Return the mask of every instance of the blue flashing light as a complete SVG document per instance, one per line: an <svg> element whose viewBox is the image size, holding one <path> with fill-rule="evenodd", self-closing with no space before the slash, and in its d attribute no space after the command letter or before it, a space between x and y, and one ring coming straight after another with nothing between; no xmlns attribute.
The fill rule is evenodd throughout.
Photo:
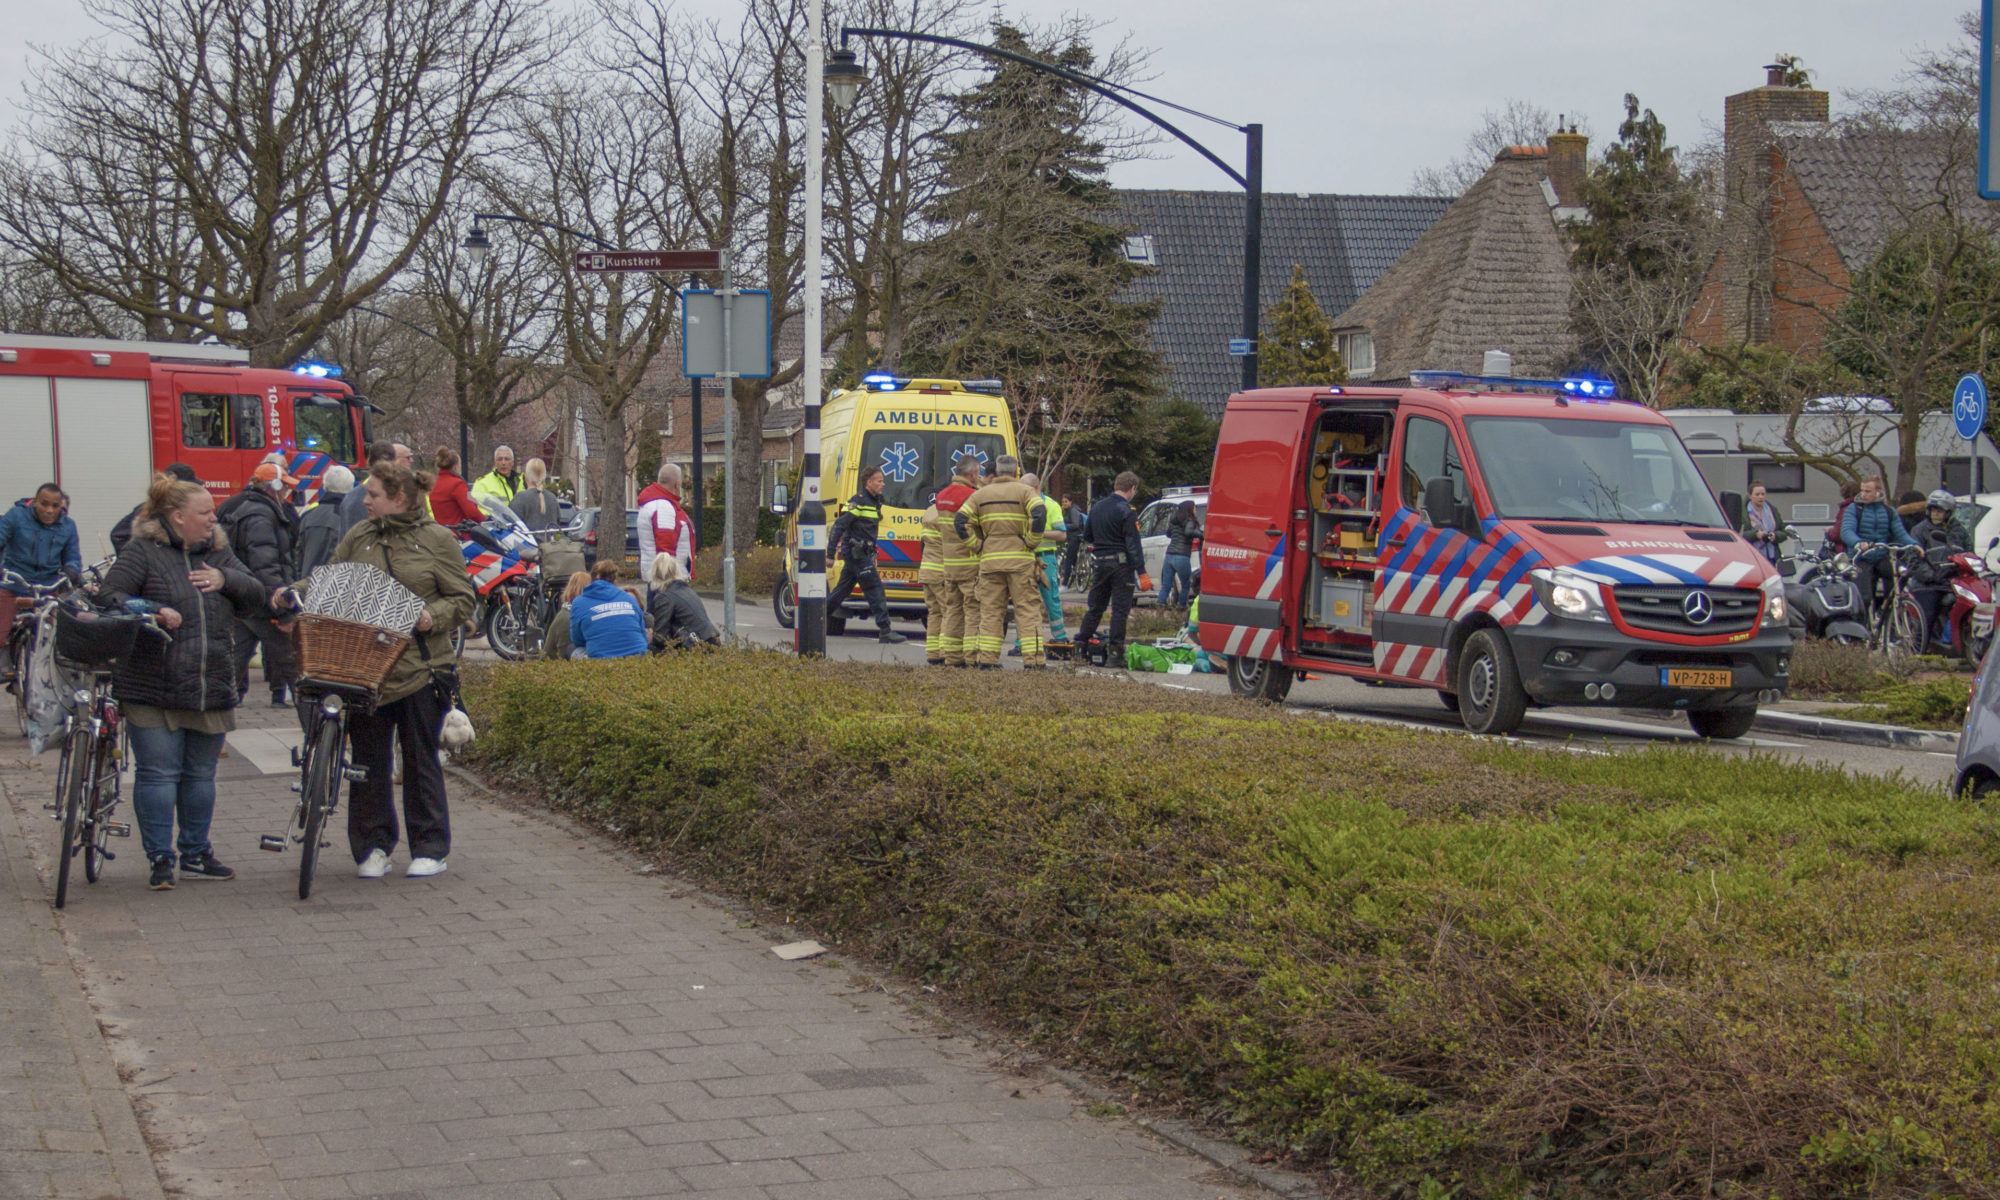
<svg viewBox="0 0 2000 1200"><path fill-rule="evenodd" d="M863 387L868 390L883 391L895 391L903 381L892 374L880 372L864 375L862 379Z"/></svg>
<svg viewBox="0 0 2000 1200"><path fill-rule="evenodd" d="M337 378L342 375L342 370L339 366L318 362L302 362L294 368L295 373L318 379Z"/></svg>
<svg viewBox="0 0 2000 1200"><path fill-rule="evenodd" d="M1492 388L1519 391L1552 392L1562 396L1575 397L1591 401L1606 401L1618 399L1614 381L1584 377L1572 377L1557 379L1543 379L1508 376L1483 376L1451 371L1414 371L1410 376L1413 386L1434 389Z"/></svg>

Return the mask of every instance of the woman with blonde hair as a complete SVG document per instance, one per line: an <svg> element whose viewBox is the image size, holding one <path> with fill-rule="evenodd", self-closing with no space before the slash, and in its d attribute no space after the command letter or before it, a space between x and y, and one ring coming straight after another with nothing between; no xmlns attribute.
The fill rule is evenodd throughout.
<svg viewBox="0 0 2000 1200"><path fill-rule="evenodd" d="M149 885L154 891L174 888L176 857L182 879L227 880L235 873L215 858L208 837L215 801L215 770L238 700L233 634L238 617L278 617L262 584L233 554L219 526L214 499L203 485L168 476L154 482L133 526L131 538L106 575L101 598L118 606L133 598L151 603L166 639L143 635L113 673L113 692L124 712L136 761L133 803L145 853L152 865Z"/></svg>
<svg viewBox="0 0 2000 1200"><path fill-rule="evenodd" d="M687 579L680 563L673 555L659 554L654 557L648 569L647 580L649 587L648 608L652 626L651 648L655 650L689 647L698 644L721 645L721 638L707 614L702 600Z"/></svg>
<svg viewBox="0 0 2000 1200"><path fill-rule="evenodd" d="M570 575L562 595L562 603L545 634L543 644L543 653L545 658L558 661L570 658L574 650L569 631L570 606L590 583L592 578L588 572L579 571Z"/></svg>

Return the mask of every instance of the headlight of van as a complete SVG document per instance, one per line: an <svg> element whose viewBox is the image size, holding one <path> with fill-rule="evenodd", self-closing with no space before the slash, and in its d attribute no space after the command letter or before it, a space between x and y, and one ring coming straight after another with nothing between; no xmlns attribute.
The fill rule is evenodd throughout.
<svg viewBox="0 0 2000 1200"><path fill-rule="evenodd" d="M1528 573L1542 605L1558 615L1577 620L1608 621L1599 583L1561 568L1537 568Z"/></svg>
<svg viewBox="0 0 2000 1200"><path fill-rule="evenodd" d="M1784 591L1784 582L1781 576L1774 575L1765 580L1761 586L1765 599L1763 624L1767 626L1786 625L1789 617L1787 601Z"/></svg>

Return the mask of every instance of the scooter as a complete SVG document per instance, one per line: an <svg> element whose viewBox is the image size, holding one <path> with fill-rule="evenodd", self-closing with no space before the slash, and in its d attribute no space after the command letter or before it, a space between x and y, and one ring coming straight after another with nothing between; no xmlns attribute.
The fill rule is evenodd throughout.
<svg viewBox="0 0 2000 1200"><path fill-rule="evenodd" d="M1926 557L1934 580L1949 587L1942 598L1950 601L1948 608L1941 603L1937 622L1926 633L1933 647L1963 657L1976 667L1982 662L1993 640L1995 606L1992 581L1984 573L1984 564L1980 557L1968 551L1953 553L1944 547L1927 552Z"/></svg>
<svg viewBox="0 0 2000 1200"><path fill-rule="evenodd" d="M503 659L518 660L538 652L554 606L541 569L539 544L523 520L508 507L492 505L484 522L462 522L455 527L469 574L480 596L472 624L486 637L490 647ZM463 652L464 627L453 634L456 648Z"/></svg>
<svg viewBox="0 0 2000 1200"><path fill-rule="evenodd" d="M1798 576L1785 584L1786 597L1792 611L1795 636L1808 636L1846 644L1866 644L1869 639L1853 565L1848 555L1823 545L1818 554L1796 561Z"/></svg>

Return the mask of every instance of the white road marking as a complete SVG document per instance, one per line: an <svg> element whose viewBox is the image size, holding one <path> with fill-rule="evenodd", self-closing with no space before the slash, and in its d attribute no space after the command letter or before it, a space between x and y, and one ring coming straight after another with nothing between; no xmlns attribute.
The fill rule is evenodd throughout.
<svg viewBox="0 0 2000 1200"><path fill-rule="evenodd" d="M278 729L238 729L227 735L227 744L234 753L249 762L265 775L282 774L296 770L291 761L291 750L301 743L302 735L295 725L287 725Z"/></svg>

